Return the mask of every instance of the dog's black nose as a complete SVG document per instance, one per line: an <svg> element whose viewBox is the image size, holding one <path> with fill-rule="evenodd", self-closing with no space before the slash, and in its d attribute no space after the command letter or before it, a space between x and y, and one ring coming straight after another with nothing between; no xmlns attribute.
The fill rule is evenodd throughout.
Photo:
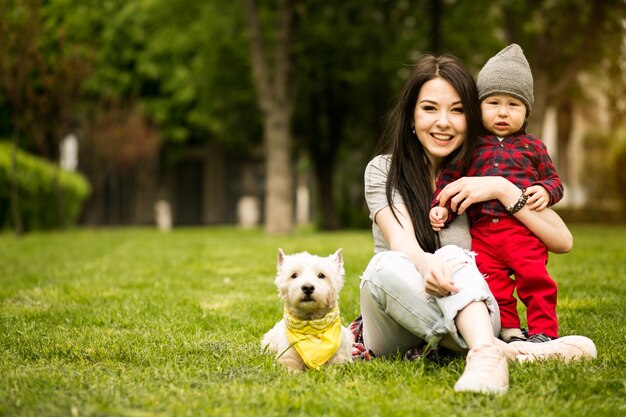
<svg viewBox="0 0 626 417"><path fill-rule="evenodd" d="M314 292L315 288L313 285L307 286L308 285L303 285L301 288L305 295L310 295Z"/></svg>

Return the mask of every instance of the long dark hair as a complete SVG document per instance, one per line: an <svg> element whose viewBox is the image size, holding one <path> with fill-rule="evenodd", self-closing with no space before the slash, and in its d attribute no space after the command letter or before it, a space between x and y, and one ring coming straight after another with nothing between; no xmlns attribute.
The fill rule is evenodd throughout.
<svg viewBox="0 0 626 417"><path fill-rule="evenodd" d="M441 78L451 84L460 96L467 125L467 137L460 147L444 159L442 167L451 162L467 162L473 148L482 124L477 89L473 76L459 59L450 55L424 55L417 62L403 88L395 106L387 117L382 144L382 153L392 155L386 187L387 201L393 208L392 193L396 190L402 196L413 224L417 240L424 251L433 252L440 246L437 234L431 228L428 216L433 196L431 172L432 168L423 146L413 133L412 121L420 90L425 83L436 78Z"/></svg>

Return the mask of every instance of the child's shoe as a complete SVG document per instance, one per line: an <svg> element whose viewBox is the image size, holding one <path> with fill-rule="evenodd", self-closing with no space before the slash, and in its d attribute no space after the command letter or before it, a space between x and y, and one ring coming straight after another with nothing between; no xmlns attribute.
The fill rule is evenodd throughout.
<svg viewBox="0 0 626 417"><path fill-rule="evenodd" d="M537 343L543 343L548 342L552 340L554 340L555 339L542 333L538 333L536 334L531 334L527 339L528 342Z"/></svg>
<svg viewBox="0 0 626 417"><path fill-rule="evenodd" d="M500 333L500 337L504 342L509 343L515 341L526 341L527 339L522 329L518 328L502 328Z"/></svg>

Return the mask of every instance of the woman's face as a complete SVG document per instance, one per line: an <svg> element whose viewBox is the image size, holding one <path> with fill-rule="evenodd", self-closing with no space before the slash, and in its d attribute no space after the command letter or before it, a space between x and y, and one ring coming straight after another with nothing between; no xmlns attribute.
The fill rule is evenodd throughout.
<svg viewBox="0 0 626 417"><path fill-rule="evenodd" d="M443 159L455 150L465 141L467 132L467 124L460 96L450 83L441 78L435 78L422 85L414 111L414 126L417 137L423 146L431 164L435 167L439 167Z"/></svg>

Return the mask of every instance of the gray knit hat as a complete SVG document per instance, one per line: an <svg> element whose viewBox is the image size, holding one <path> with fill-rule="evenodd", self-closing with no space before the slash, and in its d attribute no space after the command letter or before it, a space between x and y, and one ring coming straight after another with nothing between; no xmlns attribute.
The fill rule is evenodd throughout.
<svg viewBox="0 0 626 417"><path fill-rule="evenodd" d="M533 92L533 79L530 67L520 46L516 44L511 44L489 59L480 72L477 79L477 85L480 101L491 95L498 94L505 94L510 95L522 101L525 105L527 109L526 117L528 118L532 109L534 99Z"/></svg>

